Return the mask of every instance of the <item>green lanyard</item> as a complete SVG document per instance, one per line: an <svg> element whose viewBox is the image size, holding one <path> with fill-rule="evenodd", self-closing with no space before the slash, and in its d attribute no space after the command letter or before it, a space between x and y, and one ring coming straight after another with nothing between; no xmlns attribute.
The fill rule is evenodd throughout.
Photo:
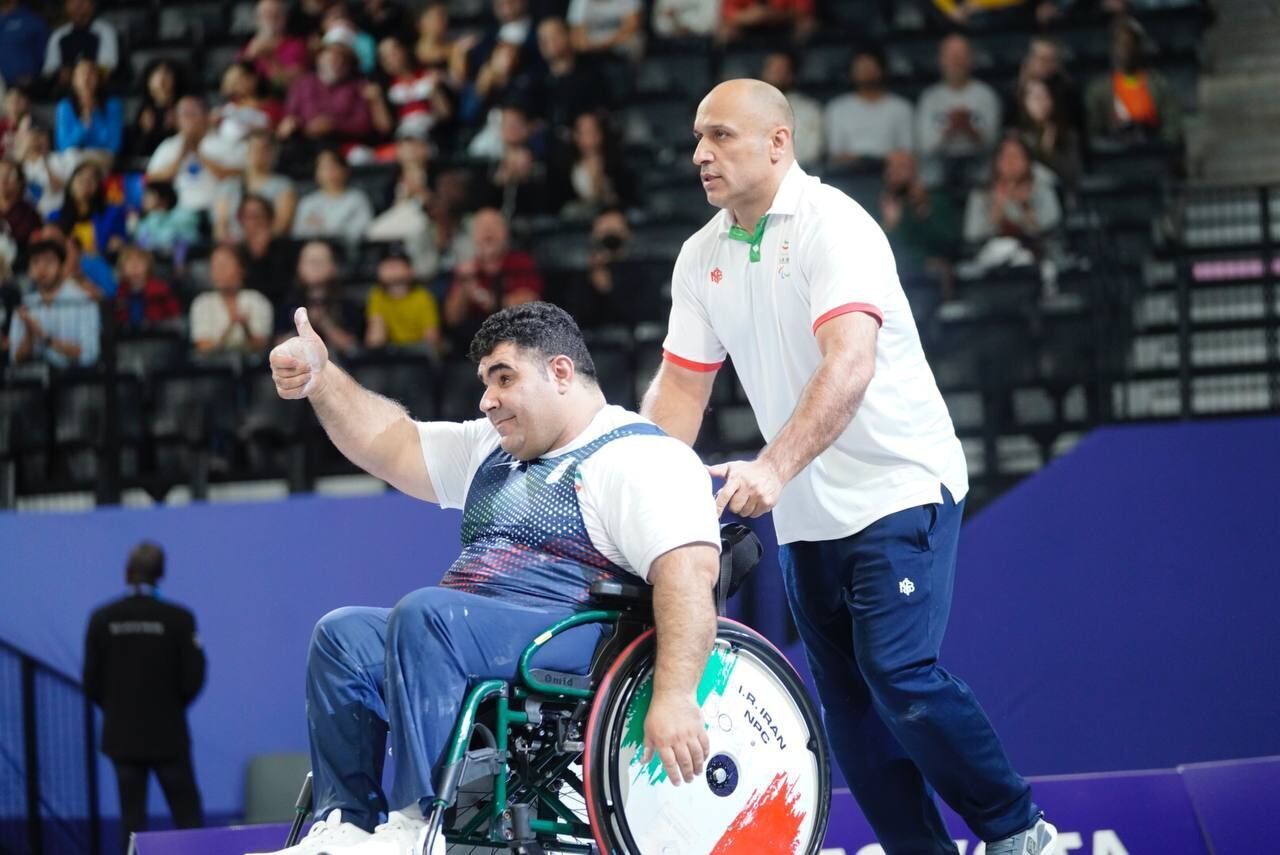
<svg viewBox="0 0 1280 855"><path fill-rule="evenodd" d="M759 262L761 258L761 245L768 216L767 214L760 218L753 233L750 232L735 224L731 228L728 235L730 239L750 243L750 262Z"/></svg>

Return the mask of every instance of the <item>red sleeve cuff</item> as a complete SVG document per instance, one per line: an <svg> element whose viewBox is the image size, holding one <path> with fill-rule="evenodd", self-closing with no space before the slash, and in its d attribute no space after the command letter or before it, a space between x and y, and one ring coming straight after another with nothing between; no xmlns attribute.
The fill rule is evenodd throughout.
<svg viewBox="0 0 1280 855"><path fill-rule="evenodd" d="M713 363L705 363L687 359L677 355L665 349L663 355L664 359L674 364L687 369L699 372L712 372L718 370L723 364L723 360Z"/></svg>
<svg viewBox="0 0 1280 855"><path fill-rule="evenodd" d="M861 312L871 315L876 321L878 326L883 327L883 312L877 307L867 303L859 303L855 302L838 306L824 313L814 321L812 328L815 333L821 325L836 317L853 312Z"/></svg>

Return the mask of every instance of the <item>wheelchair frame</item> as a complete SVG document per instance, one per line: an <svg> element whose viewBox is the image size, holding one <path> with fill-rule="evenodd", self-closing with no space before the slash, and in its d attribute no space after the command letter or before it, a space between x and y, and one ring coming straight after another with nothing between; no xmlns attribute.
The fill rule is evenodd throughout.
<svg viewBox="0 0 1280 855"><path fill-rule="evenodd" d="M449 844L510 851L519 855L544 855L543 838L569 837L582 843L555 840L553 851L602 855L595 830L545 785L562 780L583 797L584 813L590 811L587 729L595 698L607 683L613 663L654 627L649 588L615 583L596 583L590 590L598 605L616 602L617 608L592 608L562 618L532 640L520 654L515 681L490 679L473 686L466 696L440 770L437 791L428 818L427 847L440 834ZM719 635L727 600L753 570L763 550L756 536L744 525L733 523L722 526L721 572L715 596ZM534 668L532 661L540 649L559 634L587 625L612 625L613 633L602 636L585 676ZM457 805L462 787L485 778L492 779L491 791L470 791L480 796L477 810L458 827L446 828L446 813ZM806 694L804 698L816 726L809 748L817 754L827 795L817 819L820 843L829 807L829 770L826 759L825 734ZM309 772L296 806L296 815L285 846L294 846L311 811L311 776ZM536 769L526 767L532 752L523 746L512 752L511 732L524 727L551 761ZM479 720L481 704L494 699L493 730ZM761 641L785 664L785 659L763 636L730 620L726 622ZM488 747L470 748L476 732L484 735ZM512 791L521 791L529 799L512 804ZM581 757L583 779L569 769ZM541 818L532 814L539 807L556 818ZM523 703L523 709L512 709L512 702Z"/></svg>

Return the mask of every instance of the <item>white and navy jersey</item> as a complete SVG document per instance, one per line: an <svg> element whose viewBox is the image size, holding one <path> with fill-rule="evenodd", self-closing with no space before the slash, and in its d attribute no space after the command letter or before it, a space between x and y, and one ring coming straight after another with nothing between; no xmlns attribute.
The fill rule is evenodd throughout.
<svg viewBox="0 0 1280 855"><path fill-rule="evenodd" d="M653 561L671 549L694 543L719 544L719 528L709 476L693 451L632 412L612 406L603 408L581 434L563 448L531 461L521 461L501 450L498 434L486 418L464 423L434 422L418 424L424 457L436 496L444 508L463 508L461 535L463 550L446 575L441 585L527 604L583 605L595 580L646 579Z"/></svg>
<svg viewBox="0 0 1280 855"><path fill-rule="evenodd" d="M877 222L852 199L792 165L759 229L752 236L733 228L732 214L723 210L684 244L673 271L671 315L664 358L692 370L714 371L729 355L766 440L771 441L793 415L801 393L823 360L815 334L825 322L848 312L866 313L879 323L874 374L854 419L836 440L785 486L773 515L779 542L834 540L853 534L880 518L910 507L941 501L941 484L959 501L968 491L965 459L944 401L925 358L888 242Z"/></svg>

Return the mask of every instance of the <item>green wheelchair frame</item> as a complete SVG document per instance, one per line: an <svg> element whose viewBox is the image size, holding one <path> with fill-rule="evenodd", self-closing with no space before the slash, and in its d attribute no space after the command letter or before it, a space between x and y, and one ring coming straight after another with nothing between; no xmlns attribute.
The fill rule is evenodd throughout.
<svg viewBox="0 0 1280 855"><path fill-rule="evenodd" d="M451 847L473 847L483 851L506 850L520 855L542 855L545 851L602 855L589 820L582 814L589 799L585 783L570 767L581 760L584 770L590 759L584 752L584 733L604 674L619 655L652 628L651 591L647 587L605 582L591 586L593 608L564 618L533 639L520 655L515 682L497 679L479 682L467 694L439 773L437 791L428 819L425 855L437 834L443 834ZM613 626L613 631L602 636L585 676L537 669L532 660L545 643L567 631L589 625ZM722 526L722 559L715 600L718 615L723 616L727 600L756 566L763 549L753 532L738 523ZM298 800L286 847L295 844L311 811L310 773ZM579 813L562 801L560 787L567 786L583 799ZM493 699L491 717L481 720L481 706ZM464 789L489 778L491 788ZM476 799L465 806L459 803L460 794ZM488 744L473 748L477 734ZM820 820L825 829L825 805ZM823 741L820 725L816 739Z"/></svg>

